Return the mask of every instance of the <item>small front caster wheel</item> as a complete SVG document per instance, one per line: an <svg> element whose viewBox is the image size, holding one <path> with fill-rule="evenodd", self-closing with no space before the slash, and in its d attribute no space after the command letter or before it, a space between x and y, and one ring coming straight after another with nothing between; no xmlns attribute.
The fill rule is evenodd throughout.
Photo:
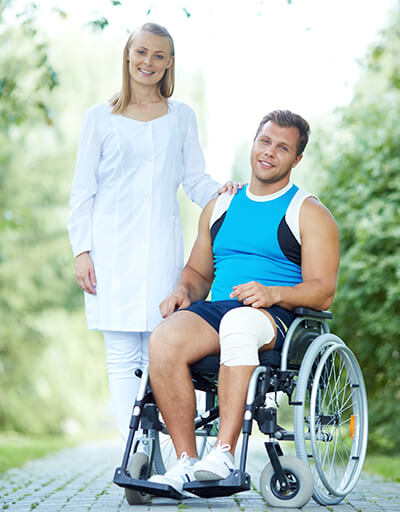
<svg viewBox="0 0 400 512"><path fill-rule="evenodd" d="M130 459L127 469L133 479L147 479L148 460L148 456L146 454L138 452L133 454ZM150 498L150 495L133 489L125 488L125 493L126 499L129 505L144 504L148 502Z"/></svg>
<svg viewBox="0 0 400 512"><path fill-rule="evenodd" d="M301 508L309 501L313 493L314 482L311 471L307 464L293 456L281 456L279 459L284 473L289 483L288 488L283 488L274 471L272 464L270 463L265 466L260 477L260 489L264 498L269 505L276 507Z"/></svg>

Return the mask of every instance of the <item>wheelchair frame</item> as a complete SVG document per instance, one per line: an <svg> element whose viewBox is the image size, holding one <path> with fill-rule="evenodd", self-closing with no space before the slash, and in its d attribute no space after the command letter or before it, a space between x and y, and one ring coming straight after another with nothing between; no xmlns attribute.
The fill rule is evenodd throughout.
<svg viewBox="0 0 400 512"><path fill-rule="evenodd" d="M224 480L204 482L195 481L184 485L184 490L201 497L227 496L250 489L250 476L246 471L248 445L254 419L258 424L259 430L270 438L264 444L270 460L261 473L260 489L267 502L272 506L301 507L312 497L322 505L338 504L352 491L360 476L366 453L368 426L367 401L363 377L356 358L340 338L330 333L326 320L333 318L330 312L321 312L297 307L294 311L297 316L288 330L280 356L280 364L277 364L277 351L260 352L260 366L255 369L249 383L244 414L239 468ZM151 473L165 473L165 462L160 443L160 434L168 434L160 416L150 387L147 368L138 374L141 378L140 388L133 408L129 434L121 466L115 470L114 483L125 488L128 504L146 503L151 495L179 499L183 496L170 486L147 481ZM195 363L191 368L194 389L205 392L205 410L194 419L196 437L200 442L199 457L205 449L207 438L215 436L218 429L218 408L216 404L217 388L215 371L197 372ZM284 392L294 409L294 432L289 432L277 424L277 407L265 407L266 394ZM279 441L295 441L296 457L284 456ZM140 426L144 432L138 441L135 437ZM139 440L145 452L138 452Z"/></svg>

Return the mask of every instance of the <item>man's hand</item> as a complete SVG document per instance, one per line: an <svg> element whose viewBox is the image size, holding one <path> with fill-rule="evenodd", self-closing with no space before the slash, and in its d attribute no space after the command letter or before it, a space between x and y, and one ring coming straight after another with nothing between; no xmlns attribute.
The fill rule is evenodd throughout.
<svg viewBox="0 0 400 512"><path fill-rule="evenodd" d="M162 317L165 318L177 310L186 308L191 305L191 302L188 295L187 291L183 290L176 290L167 297L167 298L162 301L159 307Z"/></svg>
<svg viewBox="0 0 400 512"><path fill-rule="evenodd" d="M233 287L233 291L230 295L231 298L236 298L244 304L256 308L266 308L270 307L278 302L277 291L277 287L268 287L261 284L258 282L252 281L247 283L241 284Z"/></svg>
<svg viewBox="0 0 400 512"><path fill-rule="evenodd" d="M242 189L244 184L242 183L228 181L218 189L218 195L220 195L228 191L229 194L233 194L232 193L236 194L239 189Z"/></svg>
<svg viewBox="0 0 400 512"><path fill-rule="evenodd" d="M94 266L91 258L88 252L84 252L75 257L75 272L78 283L82 290L86 291L87 293L95 295L96 293L96 280Z"/></svg>

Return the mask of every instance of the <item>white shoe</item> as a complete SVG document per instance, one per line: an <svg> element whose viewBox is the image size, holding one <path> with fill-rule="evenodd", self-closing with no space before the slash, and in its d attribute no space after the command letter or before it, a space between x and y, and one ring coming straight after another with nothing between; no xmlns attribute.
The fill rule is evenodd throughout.
<svg viewBox="0 0 400 512"><path fill-rule="evenodd" d="M204 459L194 464L194 476L198 481L218 480L227 478L234 469L234 458L229 452L231 448L229 444L222 445L220 441L206 456Z"/></svg>
<svg viewBox="0 0 400 512"><path fill-rule="evenodd" d="M184 496L187 494L183 489L184 484L195 480L194 473L194 465L191 464L190 459L186 452L183 452L180 458L175 465L170 468L164 475L154 475L150 477L149 481L151 482L169 485ZM194 495L189 495L192 497Z"/></svg>

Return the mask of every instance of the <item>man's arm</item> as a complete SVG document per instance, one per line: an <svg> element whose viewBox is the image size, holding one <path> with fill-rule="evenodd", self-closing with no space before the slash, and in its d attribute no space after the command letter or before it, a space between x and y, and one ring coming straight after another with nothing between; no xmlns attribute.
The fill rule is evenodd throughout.
<svg viewBox="0 0 400 512"><path fill-rule="evenodd" d="M209 226L211 216L216 199L212 199L207 205L201 214L199 222L198 235L187 263L183 269L178 282L174 290L160 305L160 309L161 313L164 318L172 313L177 309L182 309L187 307L195 301L204 299L208 294L214 278L214 270L212 250Z"/></svg>
<svg viewBox="0 0 400 512"><path fill-rule="evenodd" d="M318 310L328 309L333 300L336 288L337 275L339 266L339 234L335 220L327 208L313 198L309 198L304 201L300 213L300 232L302 243L301 247L302 255L302 272L303 282L293 287L287 287L275 286L267 287L255 282L245 283L234 287L231 297L236 297L245 304L258 308L278 305L287 309L291 310L299 306L307 307Z"/></svg>

